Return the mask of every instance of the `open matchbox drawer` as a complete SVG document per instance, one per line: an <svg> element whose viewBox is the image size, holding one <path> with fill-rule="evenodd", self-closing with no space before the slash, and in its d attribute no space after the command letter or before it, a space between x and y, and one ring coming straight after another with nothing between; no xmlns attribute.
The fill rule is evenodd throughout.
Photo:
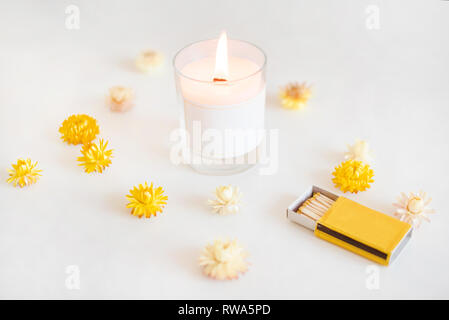
<svg viewBox="0 0 449 320"><path fill-rule="evenodd" d="M409 240L412 233L412 228L410 224L406 223L387 215L364 206L344 197L336 195L330 192L315 186L312 186L287 208L287 218L292 221L301 225L313 231L316 236L383 265L389 265L392 261L396 259L400 252ZM318 192L335 201L322 217L317 221L297 212L300 206L308 199Z"/></svg>

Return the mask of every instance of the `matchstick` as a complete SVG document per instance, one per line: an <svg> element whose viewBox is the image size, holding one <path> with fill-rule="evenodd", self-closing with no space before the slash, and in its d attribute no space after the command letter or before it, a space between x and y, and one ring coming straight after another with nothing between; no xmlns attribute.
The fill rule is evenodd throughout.
<svg viewBox="0 0 449 320"><path fill-rule="evenodd" d="M314 221L318 221L329 209L335 201L317 192L313 196L308 199L298 208L297 212L306 216L314 220Z"/></svg>
<svg viewBox="0 0 449 320"><path fill-rule="evenodd" d="M321 211L327 211L329 207L324 206L319 203L315 198L314 201L310 201L309 204L309 206L313 207L318 210Z"/></svg>
<svg viewBox="0 0 449 320"><path fill-rule="evenodd" d="M320 216L306 208L301 208L301 211L297 211L307 216L310 218L311 218L316 221L320 219L322 217Z"/></svg>
<svg viewBox="0 0 449 320"><path fill-rule="evenodd" d="M317 197L321 200L322 200L330 205L332 205L335 201L319 193L317 193Z"/></svg>
<svg viewBox="0 0 449 320"><path fill-rule="evenodd" d="M309 205L305 205L303 208L316 214L316 215L321 216L322 214L322 212L321 211L314 208Z"/></svg>

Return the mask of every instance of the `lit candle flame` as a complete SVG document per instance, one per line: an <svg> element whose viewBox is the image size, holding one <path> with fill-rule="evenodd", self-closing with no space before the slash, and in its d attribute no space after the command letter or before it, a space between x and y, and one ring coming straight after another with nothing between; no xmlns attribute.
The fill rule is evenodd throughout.
<svg viewBox="0 0 449 320"><path fill-rule="evenodd" d="M228 60L227 36L225 31L223 31L220 36L217 47L216 52L216 58L215 69L213 79L214 82L223 81L227 81L229 77Z"/></svg>

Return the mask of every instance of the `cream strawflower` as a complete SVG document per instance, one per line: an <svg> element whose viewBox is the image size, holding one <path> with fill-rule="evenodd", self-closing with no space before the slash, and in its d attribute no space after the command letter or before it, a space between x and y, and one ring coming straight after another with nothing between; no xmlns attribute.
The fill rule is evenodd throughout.
<svg viewBox="0 0 449 320"><path fill-rule="evenodd" d="M147 50L142 52L141 52L136 59L136 67L141 71L146 73L155 71L159 69L163 64L165 59L163 54L159 52L151 50Z"/></svg>
<svg viewBox="0 0 449 320"><path fill-rule="evenodd" d="M350 160L361 161L365 163L369 163L373 160L372 153L372 152L369 145L367 141L357 139L354 145L348 145L348 152L345 153L345 158L346 160Z"/></svg>
<svg viewBox="0 0 449 320"><path fill-rule="evenodd" d="M428 215L436 212L434 210L427 207L430 203L431 199L426 192L421 191L418 193L410 193L408 197L404 192L398 198L398 203L392 204L397 208L394 215L399 219L408 223L415 227L419 227L423 219L430 222Z"/></svg>
<svg viewBox="0 0 449 320"><path fill-rule="evenodd" d="M199 262L200 266L203 267L203 272L208 276L218 280L233 279L237 279L240 273L242 274L248 270L248 262L245 260L248 255L241 245L236 240L228 241L216 240L211 244L207 245L204 249L200 257Z"/></svg>
<svg viewBox="0 0 449 320"><path fill-rule="evenodd" d="M234 187L230 185L225 186L220 186L216 188L215 193L217 200L209 200L209 203L212 208L213 212L221 215L232 214L238 213L240 209L240 200L242 195L238 187Z"/></svg>
<svg viewBox="0 0 449 320"><path fill-rule="evenodd" d="M109 95L107 100L110 107L112 111L116 111L121 112L127 111L134 106L134 93L133 89L121 86L114 86L109 89Z"/></svg>

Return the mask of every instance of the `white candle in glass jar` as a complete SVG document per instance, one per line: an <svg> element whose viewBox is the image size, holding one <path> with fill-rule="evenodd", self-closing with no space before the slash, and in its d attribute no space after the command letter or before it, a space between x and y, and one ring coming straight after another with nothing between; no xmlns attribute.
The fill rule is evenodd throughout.
<svg viewBox="0 0 449 320"><path fill-rule="evenodd" d="M221 81L214 81L217 77L217 65L220 53L215 49L220 46L218 40L208 40L191 45L180 51L175 59L175 67L177 71L177 86L183 102L183 111L186 131L193 137L194 123L200 123L202 132L212 129L224 137L228 134L232 135L235 139L223 141L223 149L214 154L213 158L225 158L238 157L252 151L259 145L261 132L264 128L265 88L264 70L265 66L265 56L261 50L246 42L235 40L226 40L230 51L221 56L226 58L225 69L219 77ZM192 150L197 153L202 150Z"/></svg>

